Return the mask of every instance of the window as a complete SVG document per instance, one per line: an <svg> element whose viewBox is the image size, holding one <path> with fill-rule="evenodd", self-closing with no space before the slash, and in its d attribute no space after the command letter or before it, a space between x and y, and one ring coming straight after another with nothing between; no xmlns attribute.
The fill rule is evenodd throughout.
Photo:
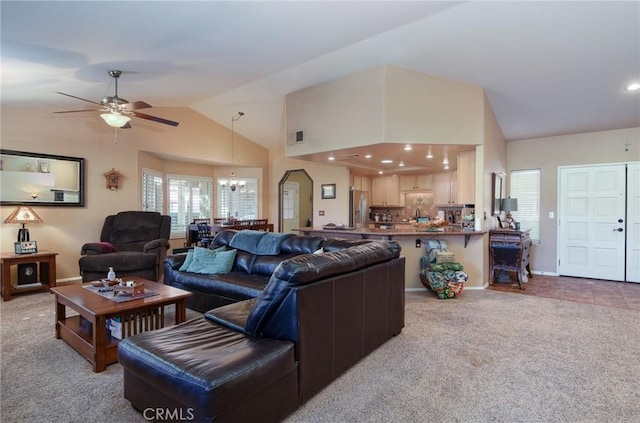
<svg viewBox="0 0 640 423"><path fill-rule="evenodd" d="M171 217L171 236L183 237L186 233L187 225L197 218L211 218L212 179L187 176L173 175L167 175L168 185L168 213Z"/></svg>
<svg viewBox="0 0 640 423"><path fill-rule="evenodd" d="M153 211L163 213L163 174L154 170L143 168L142 171L142 211Z"/></svg>
<svg viewBox="0 0 640 423"><path fill-rule="evenodd" d="M530 235L533 242L540 242L540 169L513 171L510 174L510 196L517 199L518 211L511 212L515 221L520 222L521 229L530 229Z"/></svg>
<svg viewBox="0 0 640 423"><path fill-rule="evenodd" d="M229 183L229 179L225 178L217 179L218 189L217 213L218 217L230 217L242 220L254 219L258 218L258 182L257 178L244 178L235 180L236 189L232 190Z"/></svg>

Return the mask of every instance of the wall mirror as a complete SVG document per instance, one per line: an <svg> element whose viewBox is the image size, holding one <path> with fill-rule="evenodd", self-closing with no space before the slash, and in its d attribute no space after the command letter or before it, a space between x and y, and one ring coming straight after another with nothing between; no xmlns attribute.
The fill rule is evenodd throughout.
<svg viewBox="0 0 640 423"><path fill-rule="evenodd" d="M0 205L7 205L72 206L84 207L84 182L85 160L80 158L6 150L0 150Z"/></svg>
<svg viewBox="0 0 640 423"><path fill-rule="evenodd" d="M312 226L313 206L313 181L304 169L287 170L279 182L279 232L289 233L292 229L301 227Z"/></svg>
<svg viewBox="0 0 640 423"><path fill-rule="evenodd" d="M500 215L501 211L501 204L503 196L502 194L503 180L503 173L492 173L492 200L493 198L492 207L492 215L496 216Z"/></svg>

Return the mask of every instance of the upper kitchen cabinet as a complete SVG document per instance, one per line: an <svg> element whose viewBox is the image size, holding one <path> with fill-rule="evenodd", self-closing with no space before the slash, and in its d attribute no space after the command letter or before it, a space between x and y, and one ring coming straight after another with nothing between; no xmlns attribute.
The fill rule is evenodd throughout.
<svg viewBox="0 0 640 423"><path fill-rule="evenodd" d="M457 161L458 165L457 176L457 195L459 203L464 204L475 204L475 178L476 168L475 164L476 156L475 150L463 150L458 153Z"/></svg>
<svg viewBox="0 0 640 423"><path fill-rule="evenodd" d="M400 191L406 192L407 191L433 191L434 180L433 175L429 174L427 175L401 175L399 178Z"/></svg>
<svg viewBox="0 0 640 423"><path fill-rule="evenodd" d="M401 199L399 185L399 177L395 174L390 176L377 176L371 178L371 206L385 206L389 207L394 206L403 206Z"/></svg>
<svg viewBox="0 0 640 423"><path fill-rule="evenodd" d="M435 174L433 175L434 181L434 194L433 199L435 205L448 205L459 204L458 197L458 178L457 171L447 172Z"/></svg>
<svg viewBox="0 0 640 423"><path fill-rule="evenodd" d="M371 177L367 176L365 176L353 175L352 185L356 191L357 190L371 192Z"/></svg>

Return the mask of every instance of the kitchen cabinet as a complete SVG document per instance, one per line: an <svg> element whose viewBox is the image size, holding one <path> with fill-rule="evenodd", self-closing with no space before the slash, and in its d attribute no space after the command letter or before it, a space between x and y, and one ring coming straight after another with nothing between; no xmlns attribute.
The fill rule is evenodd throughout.
<svg viewBox="0 0 640 423"><path fill-rule="evenodd" d="M365 176L353 175L352 187L353 186L355 190L357 190L371 192L371 177L367 176Z"/></svg>
<svg viewBox="0 0 640 423"><path fill-rule="evenodd" d="M463 150L458 153L457 162L457 201L462 204L475 204L475 159L476 157L475 150Z"/></svg>
<svg viewBox="0 0 640 423"><path fill-rule="evenodd" d="M371 206L402 206L400 195L399 178L396 174L389 176L377 176L371 178Z"/></svg>
<svg viewBox="0 0 640 423"><path fill-rule="evenodd" d="M453 171L451 172L447 172L435 174L433 175L434 195L434 204L437 205L459 204L458 197L458 180L457 171Z"/></svg>
<svg viewBox="0 0 640 423"><path fill-rule="evenodd" d="M433 175L429 174L423 175L403 175L399 177L400 191L406 192L407 191L432 191L434 183L433 180Z"/></svg>

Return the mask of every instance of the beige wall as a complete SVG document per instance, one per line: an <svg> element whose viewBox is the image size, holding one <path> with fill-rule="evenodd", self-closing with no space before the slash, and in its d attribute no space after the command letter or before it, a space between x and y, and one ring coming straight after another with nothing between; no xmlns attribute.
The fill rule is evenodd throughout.
<svg viewBox="0 0 640 423"><path fill-rule="evenodd" d="M34 207L45 223L30 226L31 237L38 242L39 250L57 251L57 280L73 279L79 276L78 262L82 243L98 240L105 216L125 210L138 210L140 206L140 182L141 167L145 166L173 173L209 175L215 177L217 168L227 176L231 162L231 131L188 108L154 108L152 114L178 121L180 125L176 128L134 118L132 122L133 129L118 130L117 143L114 139L115 130L107 125L93 112L60 115L52 114L52 108L2 108L1 115L2 120L1 137L3 149L77 157L86 159L86 196L85 207ZM264 198L269 198L269 150L236 134L234 138L234 170L237 177L257 175L261 178ZM13 243L17 236L18 225L1 224L0 238L2 251L13 251ZM120 188L114 191L108 190L103 174L113 168L124 174ZM15 207L0 207L3 222ZM172 240L173 247L182 246L183 240ZM263 199L260 205L260 210L269 211Z"/></svg>
<svg viewBox="0 0 640 423"><path fill-rule="evenodd" d="M291 145L286 145L286 156L293 157L351 147L363 146L385 142L394 143L406 143L479 145L483 143L484 116L483 111L484 93L482 88L390 65L386 65L367 70L289 94L286 98L286 134L281 139L289 139ZM304 142L294 143L295 131L304 131Z"/></svg>
<svg viewBox="0 0 640 423"><path fill-rule="evenodd" d="M609 163L626 163L640 160L640 128L625 129L513 141L507 142L507 175L506 182L509 187L509 172L513 170L541 169L541 243L532 247L531 267L533 271L555 274L557 270L557 218L548 218L551 211L557 217L557 167L562 166Z"/></svg>

